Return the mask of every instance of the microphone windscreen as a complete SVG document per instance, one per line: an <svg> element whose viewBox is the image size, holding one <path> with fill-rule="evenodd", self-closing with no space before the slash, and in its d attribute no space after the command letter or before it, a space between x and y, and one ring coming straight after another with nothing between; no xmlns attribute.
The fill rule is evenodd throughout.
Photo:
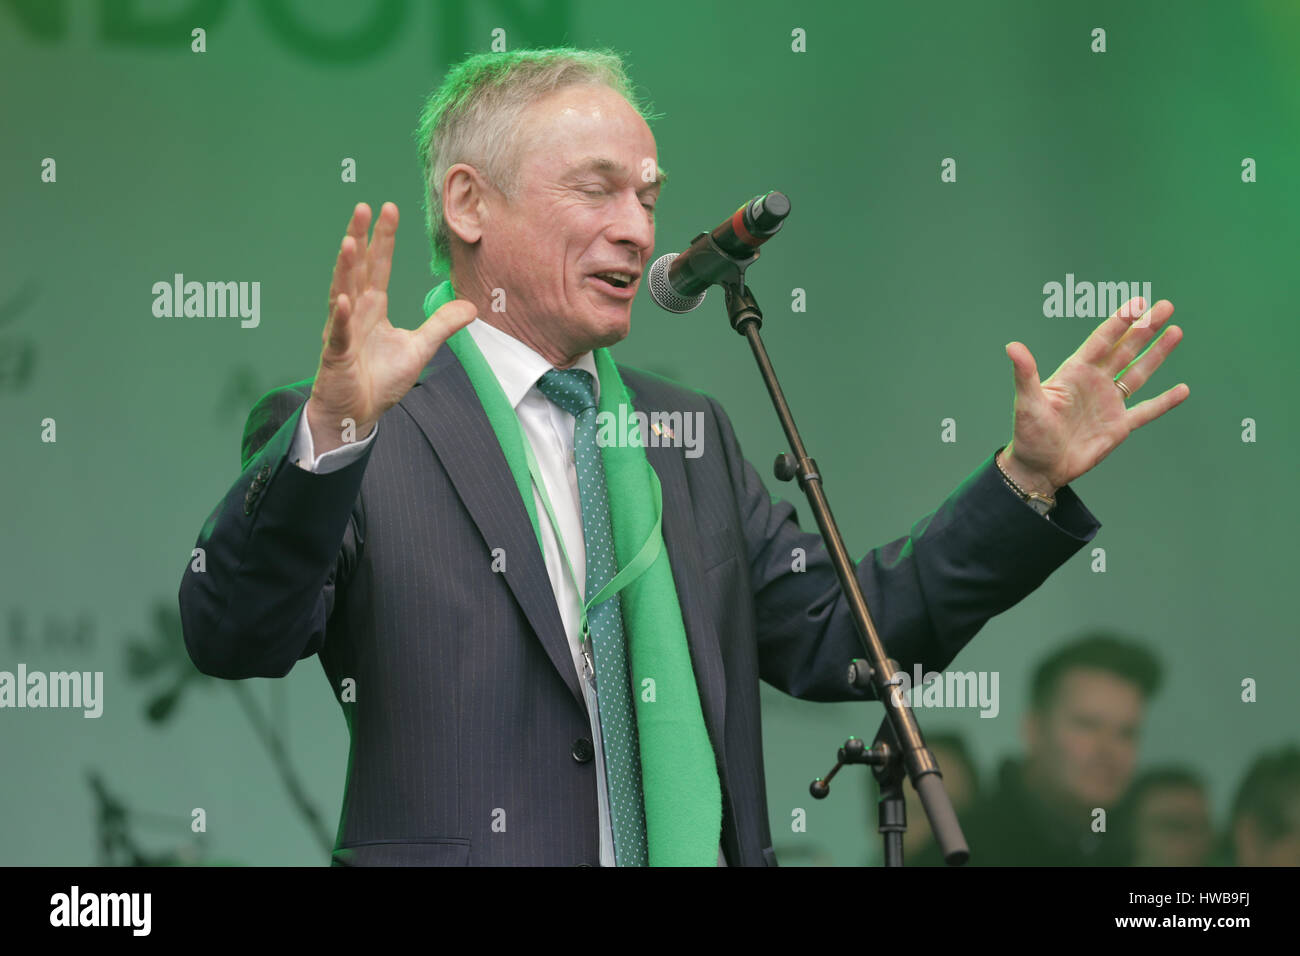
<svg viewBox="0 0 1300 956"><path fill-rule="evenodd" d="M649 271L650 282L649 286L651 298L662 308L673 313L683 314L696 309L704 301L708 289L696 296L683 296L673 289L668 279L669 266L679 253L668 253L653 261Z"/></svg>

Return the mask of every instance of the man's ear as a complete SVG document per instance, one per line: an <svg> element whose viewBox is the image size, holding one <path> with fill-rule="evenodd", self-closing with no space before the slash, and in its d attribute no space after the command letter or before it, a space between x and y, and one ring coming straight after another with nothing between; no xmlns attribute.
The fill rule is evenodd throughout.
<svg viewBox="0 0 1300 956"><path fill-rule="evenodd" d="M485 210L486 190L483 179L474 167L464 163L457 163L449 168L444 178L442 194L443 215L450 231L468 246L478 242L482 235Z"/></svg>

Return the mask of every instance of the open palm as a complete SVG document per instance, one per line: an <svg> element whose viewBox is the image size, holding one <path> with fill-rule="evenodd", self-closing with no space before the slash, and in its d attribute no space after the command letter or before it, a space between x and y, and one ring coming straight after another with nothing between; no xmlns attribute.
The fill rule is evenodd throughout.
<svg viewBox="0 0 1300 956"><path fill-rule="evenodd" d="M1143 314L1144 300L1136 296L1099 325L1083 343L1046 381L1039 382L1036 362L1024 343L1012 342L1006 351L1013 364L1016 390L1012 444L1006 450L1025 469L1042 477L1051 488L1060 488L1091 469L1136 430L1183 402L1191 391L1184 382L1130 408L1115 382L1117 375L1134 395L1182 340L1182 329L1172 325L1152 343L1152 338L1175 311L1171 302L1162 300Z"/></svg>
<svg viewBox="0 0 1300 956"><path fill-rule="evenodd" d="M358 439L367 436L381 415L404 396L444 341L475 318L478 310L473 303L459 299L446 303L415 330L393 327L387 315L387 291L399 214L396 204L384 203L371 240L366 243L371 211L365 203L356 205L338 255L329 294L329 317L322 335L322 353L307 412L318 454L340 445L349 421Z"/></svg>

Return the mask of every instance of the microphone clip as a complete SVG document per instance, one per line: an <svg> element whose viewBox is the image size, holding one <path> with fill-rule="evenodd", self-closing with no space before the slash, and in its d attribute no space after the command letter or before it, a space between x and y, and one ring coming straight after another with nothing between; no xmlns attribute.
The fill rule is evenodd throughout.
<svg viewBox="0 0 1300 956"><path fill-rule="evenodd" d="M745 270L760 257L761 250L755 249L749 257L741 258L723 249L710 232L706 231L695 236L687 250L693 255L683 256L682 278L693 280L705 286L720 285L727 287L743 288Z"/></svg>

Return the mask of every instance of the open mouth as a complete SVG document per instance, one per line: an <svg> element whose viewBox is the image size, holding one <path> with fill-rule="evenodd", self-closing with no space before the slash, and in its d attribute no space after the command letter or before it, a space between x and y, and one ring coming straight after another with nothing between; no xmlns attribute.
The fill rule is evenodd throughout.
<svg viewBox="0 0 1300 956"><path fill-rule="evenodd" d="M607 271L594 274L590 277L598 286L603 287L606 291L626 293L631 289L637 278L634 274L620 271Z"/></svg>

